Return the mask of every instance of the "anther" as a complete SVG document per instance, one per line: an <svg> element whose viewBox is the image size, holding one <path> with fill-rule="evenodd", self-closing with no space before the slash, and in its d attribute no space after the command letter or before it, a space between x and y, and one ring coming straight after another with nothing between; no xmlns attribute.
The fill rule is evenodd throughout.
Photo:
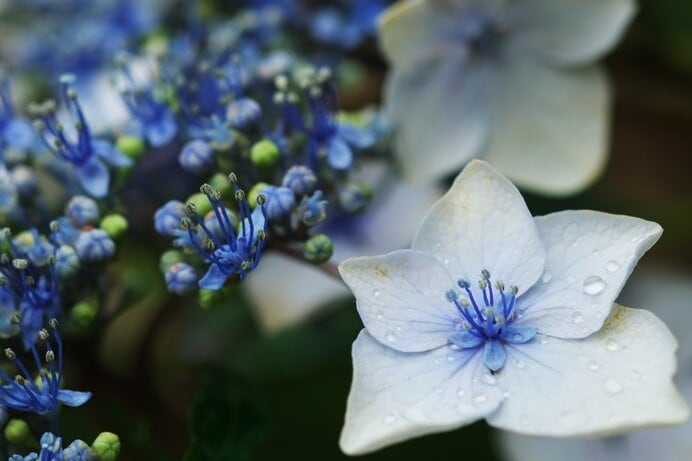
<svg viewBox="0 0 692 461"><path fill-rule="evenodd" d="M516 286L510 286L509 290L511 294L516 296L518 292L518 287Z"/></svg>
<svg viewBox="0 0 692 461"><path fill-rule="evenodd" d="M51 350L47 350L45 356L45 361L49 363L54 361L55 359L55 353Z"/></svg>
<svg viewBox="0 0 692 461"><path fill-rule="evenodd" d="M237 181L237 177L235 173L231 173L228 175L228 179L231 184L237 184L238 180Z"/></svg>
<svg viewBox="0 0 692 461"><path fill-rule="evenodd" d="M48 322L49 325L52 329L57 330L59 323L57 319L55 318L51 318Z"/></svg>
<svg viewBox="0 0 692 461"><path fill-rule="evenodd" d="M15 269L19 270L23 270L27 268L28 266L28 262L26 259L16 258L12 260L12 264Z"/></svg>
<svg viewBox="0 0 692 461"><path fill-rule="evenodd" d="M192 222L189 218L183 217L180 222L181 226L186 230L191 228L192 226Z"/></svg>
<svg viewBox="0 0 692 461"><path fill-rule="evenodd" d="M8 360L12 361L16 360L16 355L12 349L10 348L6 348L4 351L6 356L8 359Z"/></svg>
<svg viewBox="0 0 692 461"><path fill-rule="evenodd" d="M20 325L21 323L21 317L19 313L13 313L10 318L10 321L12 325Z"/></svg>
<svg viewBox="0 0 692 461"><path fill-rule="evenodd" d="M44 328L39 331L39 338L44 341L48 340L49 336L49 335L48 331Z"/></svg>
<svg viewBox="0 0 692 461"><path fill-rule="evenodd" d="M470 284L468 280L462 278L458 280L457 279L457 284L460 288L465 289L469 288L470 286Z"/></svg>
<svg viewBox="0 0 692 461"><path fill-rule="evenodd" d="M25 385L26 380L20 375L16 375L15 377L15 381L18 385L23 386Z"/></svg>
<svg viewBox="0 0 692 461"><path fill-rule="evenodd" d="M55 233L60 231L60 225L58 221L54 220L50 222L49 227L50 231Z"/></svg>
<svg viewBox="0 0 692 461"><path fill-rule="evenodd" d="M235 193L235 196L236 200L244 200L245 198L245 193L242 189L238 189Z"/></svg>
<svg viewBox="0 0 692 461"><path fill-rule="evenodd" d="M200 190L203 194L208 195L209 195L212 193L213 189L208 183L205 183L200 186Z"/></svg>
<svg viewBox="0 0 692 461"><path fill-rule="evenodd" d="M482 278L486 280L490 279L490 274L488 270L487 269L483 269L481 272L481 274Z"/></svg>
<svg viewBox="0 0 692 461"><path fill-rule="evenodd" d="M189 201L186 205L186 209L188 213L189 214L193 216L197 214L197 207L194 203L190 202Z"/></svg>
<svg viewBox="0 0 692 461"><path fill-rule="evenodd" d="M256 203L261 206L262 204L263 206L266 202L266 196L263 194L258 194L257 198L256 199Z"/></svg>
<svg viewBox="0 0 692 461"><path fill-rule="evenodd" d="M457 300L458 299L458 295L457 292L452 289L451 289L447 291L445 295L447 300L450 302L453 302Z"/></svg>

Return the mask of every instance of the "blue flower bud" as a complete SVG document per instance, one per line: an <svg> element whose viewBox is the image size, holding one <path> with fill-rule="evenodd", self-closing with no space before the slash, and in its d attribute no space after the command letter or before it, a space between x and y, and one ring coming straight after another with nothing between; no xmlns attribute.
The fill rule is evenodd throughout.
<svg viewBox="0 0 692 461"><path fill-rule="evenodd" d="M89 197L82 195L77 195L70 199L65 208L66 215L72 219L76 226L81 227L91 224L95 224L100 219L100 214L97 203Z"/></svg>
<svg viewBox="0 0 692 461"><path fill-rule="evenodd" d="M214 163L214 156L213 151L209 144L201 140L192 140L184 145L181 151L178 159L181 166L184 170L192 173L199 174L203 173L211 168Z"/></svg>
<svg viewBox="0 0 692 461"><path fill-rule="evenodd" d="M104 261L114 255L116 247L114 243L105 231L98 229L94 229L80 233L75 244L75 248L79 258L83 261L91 263Z"/></svg>
<svg viewBox="0 0 692 461"><path fill-rule="evenodd" d="M255 100L244 97L231 102L227 107L226 115L227 119L234 127L241 128L245 128L254 124L260 119L262 113L260 105Z"/></svg>
<svg viewBox="0 0 692 461"><path fill-rule="evenodd" d="M162 235L172 237L176 235L176 231L180 230L180 222L182 218L187 216L186 207L182 202L175 200L169 201L156 211L154 217L154 225L157 232Z"/></svg>
<svg viewBox="0 0 692 461"><path fill-rule="evenodd" d="M290 168L285 174L282 181L282 185L291 189L297 196L301 196L309 194L314 190L317 184L317 178L313 171L306 166L301 165L297 165Z"/></svg>
<svg viewBox="0 0 692 461"><path fill-rule="evenodd" d="M68 447L64 449L63 455L65 461L93 461L96 459L93 451L86 442L78 439L72 442Z"/></svg>
<svg viewBox="0 0 692 461"><path fill-rule="evenodd" d="M178 262L168 268L165 273L165 279L168 291L179 295L183 295L192 291L197 288L199 278L196 270L189 264L182 262Z"/></svg>
<svg viewBox="0 0 692 461"><path fill-rule="evenodd" d="M61 245L55 253L55 266L56 274L61 278L67 278L72 276L77 273L81 265L79 257L73 247L65 245Z"/></svg>
<svg viewBox="0 0 692 461"><path fill-rule="evenodd" d="M265 211L269 220L275 220L280 219L288 215L292 211L295 206L295 197L293 191L286 187L266 186L261 193L266 197Z"/></svg>

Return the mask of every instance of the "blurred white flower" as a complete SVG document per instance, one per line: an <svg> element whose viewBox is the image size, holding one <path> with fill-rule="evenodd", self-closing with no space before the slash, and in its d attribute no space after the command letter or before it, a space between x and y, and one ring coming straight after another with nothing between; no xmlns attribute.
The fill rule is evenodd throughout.
<svg viewBox="0 0 692 461"><path fill-rule="evenodd" d="M518 190L488 164L475 160L464 169L445 196L427 213L410 249L379 256L350 259L339 265L340 273L354 293L365 328L353 345L354 373L340 445L347 454L361 454L423 434L453 429L483 418L496 427L534 435L566 436L612 433L646 425L682 422L689 412L672 381L677 343L667 327L650 312L612 304L643 253L661 236L658 224L631 217L588 211L568 211L532 218Z"/></svg>
<svg viewBox="0 0 692 461"><path fill-rule="evenodd" d="M339 223L327 221L328 233L334 244L333 262L338 263L350 257L375 254L402 248L409 245L424 214L441 193L438 187L431 185L402 183L381 165L369 164L363 169L366 176L362 178L366 183L374 185L375 191L373 202L361 216L351 216ZM326 274L318 268L275 252L266 252L262 257L261 263L242 284L253 306L260 325L264 331L270 333L299 323L320 308L340 298L347 298L350 292L341 282Z"/></svg>
<svg viewBox="0 0 692 461"><path fill-rule="evenodd" d="M565 194L579 190L595 180L604 166L608 145L609 87L602 70L594 63L617 43L636 10L633 0L409 0L393 6L380 17L380 46L393 67L386 86L386 104L394 123L398 128L397 151L406 174L415 179L435 178L457 171L472 158L481 156L521 187L544 193Z"/></svg>
<svg viewBox="0 0 692 461"><path fill-rule="evenodd" d="M676 427L644 430L621 436L601 438L562 440L530 437L508 433L502 433L501 445L506 459L510 461L552 461L558 459L562 461L651 461L689 461L692 450L692 421ZM661 268L647 268L647 272L639 273L631 279L621 298L623 303L645 306L664 320L680 341L678 353L680 365L676 379L683 394L688 400L692 399L692 339L689 335L689 330L692 325L692 280L688 274Z"/></svg>

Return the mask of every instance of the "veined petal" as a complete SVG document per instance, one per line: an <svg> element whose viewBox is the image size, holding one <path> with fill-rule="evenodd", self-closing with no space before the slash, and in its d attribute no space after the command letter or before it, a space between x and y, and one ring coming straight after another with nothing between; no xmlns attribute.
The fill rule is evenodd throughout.
<svg viewBox="0 0 692 461"><path fill-rule="evenodd" d="M94 197L99 198L106 196L109 187L110 177L108 169L102 160L96 156L93 156L83 164L75 167L76 176L81 185L88 194Z"/></svg>
<svg viewBox="0 0 692 461"><path fill-rule="evenodd" d="M471 61L456 57L451 59L419 67L410 71L401 71L395 68L391 73L385 85L385 109L397 131L395 152L407 177L420 181L436 179L459 170L468 160L478 155L487 139L488 127L488 90L496 77L492 64L483 60Z"/></svg>
<svg viewBox="0 0 692 461"><path fill-rule="evenodd" d="M565 340L547 337L517 346L507 345L507 364L497 376L499 381L510 390L511 394L498 411L487 417L489 423L497 427L531 435L565 436L582 435L606 435L642 426L679 423L688 418L689 410L672 381L676 368L675 353L677 342L666 326L650 312L616 305L604 328L596 334L580 340Z"/></svg>
<svg viewBox="0 0 692 461"><path fill-rule="evenodd" d="M88 401L91 398L92 394L91 392L87 392L67 390L58 390L57 397L58 401L68 406L73 407L77 407L82 405Z"/></svg>
<svg viewBox="0 0 692 461"><path fill-rule="evenodd" d="M478 160L471 162L457 178L448 192L433 207L424 220L415 238L412 249L432 253L455 278L464 277L474 284L479 278L481 270L488 269L494 281L501 280L507 285L517 285L520 294L529 289L542 274L545 260L545 250L534 221L517 189L505 178L486 163Z"/></svg>
<svg viewBox="0 0 692 461"><path fill-rule="evenodd" d="M347 404L346 417L340 440L341 449L348 454L363 454L394 443L429 433L454 429L482 418L496 409L502 399L501 391L498 386L487 385L479 379L486 370L479 352L466 350L455 351L446 346L425 353L402 353L382 345L363 330L352 346L354 369L353 381Z"/></svg>
<svg viewBox="0 0 692 461"><path fill-rule="evenodd" d="M577 2L570 0L518 0L509 3L509 16L512 29L513 46L524 51L534 52L556 64L567 65L581 65L595 61L609 51L618 43L636 11L636 6L634 0L584 0Z"/></svg>
<svg viewBox="0 0 692 461"><path fill-rule="evenodd" d="M518 306L525 311L521 322L536 326L541 333L562 338L583 338L601 328L624 284L641 257L660 237L662 230L658 224L637 218L584 210L559 212L534 219L547 250L546 271L540 282L518 300Z"/></svg>
<svg viewBox="0 0 692 461"><path fill-rule="evenodd" d="M606 78L601 70L595 66L576 70L564 71L543 66L517 57L505 63L503 68L498 70L499 79L496 83L491 118L493 127L484 155L486 160L522 188L550 194L569 194L584 188L598 177L604 166L608 145L608 127L610 111L610 93Z"/></svg>
<svg viewBox="0 0 692 461"><path fill-rule="evenodd" d="M355 296L359 315L370 334L382 343L403 352L419 352L433 349L447 344L449 335L454 332L454 321L458 316L456 309L445 297L445 293L453 286L454 282L443 266L428 254L407 250L400 250L382 256L353 258L345 261L338 266L340 274Z"/></svg>

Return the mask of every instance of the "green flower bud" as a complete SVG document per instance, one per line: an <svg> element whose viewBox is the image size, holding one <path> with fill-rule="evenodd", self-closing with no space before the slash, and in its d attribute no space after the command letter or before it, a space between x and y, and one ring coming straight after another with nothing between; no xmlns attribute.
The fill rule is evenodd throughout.
<svg viewBox="0 0 692 461"><path fill-rule="evenodd" d="M251 149L250 157L253 164L259 167L273 167L279 158L279 151L277 146L270 140L264 139L254 144Z"/></svg>
<svg viewBox="0 0 692 461"><path fill-rule="evenodd" d="M206 195L202 193L196 193L187 198L186 202L191 203L196 206L197 212L202 216L206 215L210 211L212 211L212 205Z"/></svg>
<svg viewBox="0 0 692 461"><path fill-rule="evenodd" d="M131 135L122 135L117 139L116 144L117 149L124 153L128 157L135 160L141 157L146 148L145 143L143 139L137 136Z"/></svg>
<svg viewBox="0 0 692 461"><path fill-rule="evenodd" d="M113 213L115 214L110 214L103 217L100 223L99 227L103 230L114 240L118 239L127 231L128 227L128 222L126 218L121 214Z"/></svg>
<svg viewBox="0 0 692 461"><path fill-rule="evenodd" d="M96 318L99 312L99 304L95 297L93 297L75 304L70 312L68 320L70 327L78 328L80 329L88 327Z"/></svg>
<svg viewBox="0 0 692 461"><path fill-rule="evenodd" d="M305 242L304 247L303 255L306 261L315 264L321 264L326 262L333 256L333 244L330 238L324 234L317 234Z"/></svg>
<svg viewBox="0 0 692 461"><path fill-rule="evenodd" d="M366 183L359 181L354 181L345 185L338 190L338 199L341 206L344 210L350 213L356 213L362 211L369 203L372 198L373 194L372 188Z"/></svg>
<svg viewBox="0 0 692 461"><path fill-rule="evenodd" d="M262 192L269 184L265 182L258 182L251 188L248 194L247 198L250 205L253 209L256 205L258 197Z"/></svg>
<svg viewBox="0 0 692 461"><path fill-rule="evenodd" d="M36 443L31 435L31 431L28 425L24 420L18 419L12 419L5 425L4 434L10 444L23 447L32 445Z"/></svg>
<svg viewBox="0 0 692 461"><path fill-rule="evenodd" d="M168 250L163 253L160 258L159 263L159 268L163 274L173 265L179 262L184 262L184 255L180 251L174 250Z"/></svg>
<svg viewBox="0 0 692 461"><path fill-rule="evenodd" d="M116 434L109 432L102 432L96 438L91 447L97 460L102 461L115 461L120 453L121 447L121 443L119 438Z"/></svg>
<svg viewBox="0 0 692 461"><path fill-rule="evenodd" d="M209 184L216 190L220 192L222 196L226 196L234 191L225 174L217 173L210 179Z"/></svg>

